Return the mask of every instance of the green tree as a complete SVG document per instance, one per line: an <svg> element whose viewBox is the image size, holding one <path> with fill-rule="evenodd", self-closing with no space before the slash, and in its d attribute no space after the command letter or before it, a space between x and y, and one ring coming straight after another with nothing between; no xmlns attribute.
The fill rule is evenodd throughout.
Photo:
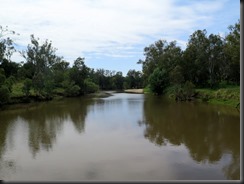
<svg viewBox="0 0 244 184"><path fill-rule="evenodd" d="M240 82L240 20L238 20L238 22L234 25L235 26L231 25L227 28L231 31L229 33L225 38L225 43L224 52L226 57L225 70L226 79L229 81L239 84Z"/></svg>
<svg viewBox="0 0 244 184"><path fill-rule="evenodd" d="M45 40L43 44L39 44L39 38L35 38L34 35L31 35L31 44L28 45L27 50L22 52L22 56L26 59L27 63L33 63L28 65L32 66L34 67L30 69L34 69L34 74L32 78L33 82L33 87L38 94L43 96L43 95L49 98L52 94L52 91L54 87L53 71L51 69L53 65L59 61L60 61L60 57L56 56L55 52L56 52L57 49L53 48L52 45L51 41Z"/></svg>
<svg viewBox="0 0 244 184"><path fill-rule="evenodd" d="M99 90L99 86L94 83L90 78L88 78L84 80L85 93L93 93Z"/></svg>
<svg viewBox="0 0 244 184"><path fill-rule="evenodd" d="M113 78L114 82L115 88L119 90L122 90L124 86L123 87L124 79L122 72L117 72L114 76Z"/></svg>
<svg viewBox="0 0 244 184"><path fill-rule="evenodd" d="M62 83L67 77L68 79L69 63L65 61L60 58L60 61L56 62L52 67L51 70L52 68L53 74L53 78L55 86L56 87L62 87Z"/></svg>
<svg viewBox="0 0 244 184"><path fill-rule="evenodd" d="M181 64L184 74L183 74L186 81L188 80L191 81L198 86L206 86L208 82L208 74L209 76L208 68L208 55L207 51L209 43L206 35L208 31L204 30L198 30L193 33L190 37L186 50L184 52L183 57L183 61Z"/></svg>
<svg viewBox="0 0 244 184"><path fill-rule="evenodd" d="M18 70L17 74L18 78L24 80L26 78L32 79L34 77L35 71L35 67L34 63L30 62L25 62L27 63L23 63L22 67L21 65L20 68Z"/></svg>
<svg viewBox="0 0 244 184"><path fill-rule="evenodd" d="M84 58L78 57L74 62L73 66L69 71L69 77L71 81L74 81L75 85L78 85L80 89L80 94L84 94L85 92L84 80L87 78L88 74L88 68L85 64L84 62Z"/></svg>
<svg viewBox="0 0 244 184"><path fill-rule="evenodd" d="M130 70L127 72L126 79L127 87L130 88L142 88L143 84L142 77L142 73L139 71L134 70Z"/></svg>
<svg viewBox="0 0 244 184"><path fill-rule="evenodd" d="M3 68L5 72L6 77L15 76L16 78L18 70L20 65L17 63L10 61L6 59L3 59L0 65L0 68Z"/></svg>
<svg viewBox="0 0 244 184"><path fill-rule="evenodd" d="M182 67L179 65L177 65L169 74L170 81L171 85L178 85L183 83L184 82L184 78L182 70Z"/></svg>
<svg viewBox="0 0 244 184"><path fill-rule="evenodd" d="M139 60L138 64L142 64L144 86L147 85L149 77L153 72L156 68L164 69L167 73L169 73L181 62L182 56L182 52L180 47L176 46L176 41L169 42L169 43L165 40L159 40L144 49L145 60Z"/></svg>
<svg viewBox="0 0 244 184"><path fill-rule="evenodd" d="M66 79L66 81L65 79L62 83L62 86L65 90L65 96L72 97L72 96L76 96L80 95L80 87L77 85L76 85L74 81L70 81Z"/></svg>
<svg viewBox="0 0 244 184"><path fill-rule="evenodd" d="M2 60L3 62L3 59L8 59L6 60L10 61L10 59L13 53L16 51L13 45L13 40L9 37L7 36L10 35L16 35L14 34L20 35L14 31L9 30L8 27L5 27L5 28L0 25L0 64Z"/></svg>
<svg viewBox="0 0 244 184"><path fill-rule="evenodd" d="M160 70L159 68L156 68L150 76L149 79L149 84L150 88L154 94L160 95L164 93L164 91L169 85L169 77L167 73L164 69Z"/></svg>
<svg viewBox="0 0 244 184"><path fill-rule="evenodd" d="M207 66L208 72L208 78L209 82L208 82L211 88L215 86L220 82L221 78L221 69L224 65L224 54L223 50L224 46L224 42L223 41L219 35L210 34L208 38L209 44L207 49L208 57L209 58L205 58L208 60Z"/></svg>

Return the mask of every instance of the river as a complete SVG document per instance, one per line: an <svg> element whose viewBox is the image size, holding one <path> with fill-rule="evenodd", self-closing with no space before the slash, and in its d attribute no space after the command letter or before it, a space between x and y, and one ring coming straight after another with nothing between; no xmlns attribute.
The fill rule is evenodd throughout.
<svg viewBox="0 0 244 184"><path fill-rule="evenodd" d="M105 98L92 98L88 97L68 98L46 102L17 105L13 105L9 108L0 112L0 179L7 181L150 181L179 180L240 180L240 113L235 109L219 105L211 105L206 103L192 102L173 102L163 97L141 94L113 93L113 96Z"/></svg>

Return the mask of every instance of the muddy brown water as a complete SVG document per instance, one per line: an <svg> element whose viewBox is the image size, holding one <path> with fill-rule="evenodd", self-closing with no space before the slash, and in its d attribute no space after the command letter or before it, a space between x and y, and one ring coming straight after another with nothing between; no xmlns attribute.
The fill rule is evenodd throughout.
<svg viewBox="0 0 244 184"><path fill-rule="evenodd" d="M53 101L14 106L9 109L0 112L0 179L8 181L117 181L154 181L177 180L240 180L240 112L230 107L193 102L177 103L164 98L142 94L114 93L111 97L94 99L86 97L65 99Z"/></svg>

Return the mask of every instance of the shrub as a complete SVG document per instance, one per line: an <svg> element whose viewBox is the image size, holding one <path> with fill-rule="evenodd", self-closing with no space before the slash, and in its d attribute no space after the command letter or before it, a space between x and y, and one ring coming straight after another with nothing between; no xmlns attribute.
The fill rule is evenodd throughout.
<svg viewBox="0 0 244 184"><path fill-rule="evenodd" d="M62 85L64 89L64 92L65 96L78 96L80 93L80 87L77 85L75 85L74 81L70 81L66 80L62 82Z"/></svg>
<svg viewBox="0 0 244 184"><path fill-rule="evenodd" d="M98 85L97 86L94 82L93 83L91 79L85 79L84 82L85 92L88 93L93 93L97 91L98 91L99 88Z"/></svg>
<svg viewBox="0 0 244 184"><path fill-rule="evenodd" d="M195 86L192 82L188 81L186 81L186 83L181 87L180 85L176 85L174 89L175 100L185 101L186 100L192 100L192 99L196 94L195 90Z"/></svg>

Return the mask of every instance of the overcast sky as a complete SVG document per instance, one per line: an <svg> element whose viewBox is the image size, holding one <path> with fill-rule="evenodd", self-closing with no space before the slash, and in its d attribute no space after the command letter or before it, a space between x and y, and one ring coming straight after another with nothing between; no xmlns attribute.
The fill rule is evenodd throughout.
<svg viewBox="0 0 244 184"><path fill-rule="evenodd" d="M0 26L7 26L11 30L15 31L21 35L13 37L17 45L19 50L25 50L30 41L30 35L33 34L42 41L46 39L52 41L53 47L58 49L56 53L72 64L77 57L85 57L85 63L87 66L95 69L102 68L110 70L122 71L125 76L129 69L141 70L141 65L136 64L139 59L144 59L143 49L158 40L163 39L169 42L176 40L178 45L185 49L189 37L194 31L206 29L208 33L220 34L224 36L228 31L227 27L236 23L240 17L240 0L0 0ZM11 59L18 62L24 60L16 53Z"/></svg>

